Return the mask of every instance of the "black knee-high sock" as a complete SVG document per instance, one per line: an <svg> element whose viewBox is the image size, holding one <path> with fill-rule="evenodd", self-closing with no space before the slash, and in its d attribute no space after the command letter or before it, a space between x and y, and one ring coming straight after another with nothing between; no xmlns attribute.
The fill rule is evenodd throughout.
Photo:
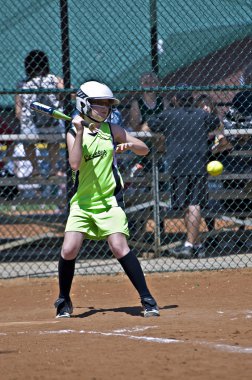
<svg viewBox="0 0 252 380"><path fill-rule="evenodd" d="M138 292L140 296L140 298L149 297L151 296L147 286L143 272L140 264L135 254L131 251L127 254L127 255L122 258L118 260L125 272L128 277Z"/></svg>
<svg viewBox="0 0 252 380"><path fill-rule="evenodd" d="M63 259L60 255L58 266L59 286L59 297L68 300L70 299L70 292L73 278L75 269L75 259L71 260L67 260Z"/></svg>

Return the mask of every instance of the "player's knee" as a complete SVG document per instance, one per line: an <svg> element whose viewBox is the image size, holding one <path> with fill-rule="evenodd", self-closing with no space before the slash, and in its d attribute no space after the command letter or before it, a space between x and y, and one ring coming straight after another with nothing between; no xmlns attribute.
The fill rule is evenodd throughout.
<svg viewBox="0 0 252 380"><path fill-rule="evenodd" d="M75 259L78 253L78 251L77 247L68 245L63 245L61 252L61 256L66 260L71 260Z"/></svg>
<svg viewBox="0 0 252 380"><path fill-rule="evenodd" d="M109 235L108 242L110 249L115 257L118 259L122 258L124 256L129 252L129 248L125 235L121 234L122 233L118 233L110 236Z"/></svg>
<svg viewBox="0 0 252 380"><path fill-rule="evenodd" d="M122 246L117 244L109 244L111 250L114 256L118 259L122 258L123 257L129 252L129 248L127 247Z"/></svg>

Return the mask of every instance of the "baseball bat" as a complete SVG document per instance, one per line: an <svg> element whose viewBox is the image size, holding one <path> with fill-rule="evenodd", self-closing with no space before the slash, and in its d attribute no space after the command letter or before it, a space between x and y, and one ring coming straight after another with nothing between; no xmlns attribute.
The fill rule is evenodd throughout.
<svg viewBox="0 0 252 380"><path fill-rule="evenodd" d="M72 121L72 118L64 113L54 108L44 104L37 102L33 102L30 104L30 108L35 111L38 112L39 112L48 116L57 119L69 121ZM90 128L94 127L96 125L93 123L89 123L83 120L82 122L83 126Z"/></svg>

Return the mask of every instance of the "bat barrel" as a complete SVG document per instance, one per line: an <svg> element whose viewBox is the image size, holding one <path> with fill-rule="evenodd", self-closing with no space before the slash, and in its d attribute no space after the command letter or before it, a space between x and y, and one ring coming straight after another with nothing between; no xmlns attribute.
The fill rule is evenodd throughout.
<svg viewBox="0 0 252 380"><path fill-rule="evenodd" d="M30 108L38 112L45 113L45 114L52 115L54 110L54 108L38 102L32 102L30 106Z"/></svg>
<svg viewBox="0 0 252 380"><path fill-rule="evenodd" d="M48 116L50 116L56 119L66 120L67 121L71 121L72 119L71 117L56 109L47 105L37 102L33 102L30 104L30 108L35 111L38 112L42 113Z"/></svg>

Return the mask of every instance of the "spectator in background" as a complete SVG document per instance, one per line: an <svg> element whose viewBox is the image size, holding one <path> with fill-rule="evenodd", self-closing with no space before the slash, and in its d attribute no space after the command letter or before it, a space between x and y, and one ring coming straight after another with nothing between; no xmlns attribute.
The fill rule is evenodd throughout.
<svg viewBox="0 0 252 380"><path fill-rule="evenodd" d="M244 90L237 93L234 97L231 105L223 121L226 130L231 129L247 129L251 128L252 122L252 90ZM238 174L247 173L251 173L252 162L251 155L242 155L231 156L227 156L225 162L225 166L228 171ZM250 134L238 134L230 136L229 139L232 144L235 151L251 150L252 138ZM230 211L251 211L252 203L250 199L229 199L224 201L224 207ZM226 180L223 184L229 189L242 189L247 185L248 181L245 179L235 179L231 180ZM243 85L252 85L252 61L245 69L242 76Z"/></svg>
<svg viewBox="0 0 252 380"><path fill-rule="evenodd" d="M239 119L241 117L239 116L247 117L251 117L252 115L252 91L250 90L244 90L242 91L237 93L234 97L232 101L232 104L231 109L229 112L230 117L234 119L237 115ZM242 80L244 85L251 85L252 83L252 61L245 69L243 74L242 76Z"/></svg>
<svg viewBox="0 0 252 380"><path fill-rule="evenodd" d="M16 116L20 121L21 134L37 134L41 135L51 133L60 133L64 132L64 125L61 121L43 116L30 109L30 104L35 101L41 102L53 107L60 109L61 103L61 95L40 93L41 94L20 94L16 96L16 103L15 108L16 112ZM23 90L54 89L63 89L64 87L63 80L55 75L50 73L50 69L48 57L43 51L37 50L32 50L26 57L24 63L26 79L19 84L18 87ZM59 146L55 148L55 143L48 143L48 151L50 166L50 175L62 174L58 172L59 150ZM24 147L27 157L31 160L33 167L32 175L35 176L40 174L39 163L36 154L36 149L34 145L26 143Z"/></svg>
<svg viewBox="0 0 252 380"><path fill-rule="evenodd" d="M208 155L208 161L217 160L223 163L226 156L232 148L232 146L229 142L224 135L224 126L221 120L217 129L211 131L208 136L208 144L209 148ZM201 94L195 99L194 106L200 108L209 113L214 115L219 118L219 116L216 104L211 96L207 94ZM206 217L205 220L209 231L214 230L215 226L215 219Z"/></svg>
<svg viewBox="0 0 252 380"><path fill-rule="evenodd" d="M171 200L173 209L184 210L185 214L185 223L187 230L187 237L184 244L170 251L171 255L180 258L203 257L205 254L203 245L199 240L199 234L201 219L201 207L206 203L207 189L207 182L206 165L208 157L208 136L209 132L219 127L219 118L193 106L194 99L191 92L183 91L175 94L172 100L172 104L174 108L167 109L156 116L151 117L148 121L148 127L151 131L161 133L165 136L166 146L165 160L167 161L167 174L170 175Z"/></svg>
<svg viewBox="0 0 252 380"><path fill-rule="evenodd" d="M252 120L252 90L245 90L237 93L233 98L231 106L224 119L224 124L226 129L233 128L237 129L242 128L250 128ZM242 148L251 138L250 135L241 135L237 134L237 136L233 137L232 141L236 149ZM252 85L252 62L245 69L242 78L245 85Z"/></svg>
<svg viewBox="0 0 252 380"><path fill-rule="evenodd" d="M139 99L133 100L130 109L130 125L133 131L140 131L145 130L146 123L151 116L156 115L163 111L167 107L167 103L166 99L159 95L154 91L144 91ZM156 74L152 72L146 72L141 75L140 82L140 86L143 88L154 88L159 86L159 80Z"/></svg>
<svg viewBox="0 0 252 380"><path fill-rule="evenodd" d="M232 145L224 135L224 127L223 122L220 121L219 127L215 130L209 133L209 161L213 160L217 160L222 161L225 155L232 149ZM211 96L207 94L201 94L195 99L194 106L200 108L209 113L214 115L220 119L220 117L218 111L216 104Z"/></svg>
<svg viewBox="0 0 252 380"><path fill-rule="evenodd" d="M13 165L13 161L12 160L14 148L14 143L11 139L7 141L0 141L0 178L9 177L14 177ZM18 193L18 189L16 185L10 185L6 186L0 186L0 197L5 198L3 199L9 200L13 199ZM0 135L10 135L14 133L12 129L0 116Z"/></svg>
<svg viewBox="0 0 252 380"><path fill-rule="evenodd" d="M150 117L158 114L166 109L168 105L167 99L159 94L155 91L144 91L138 99L134 99L131 104L130 111L130 117L129 121L130 127L133 132L145 131L149 130L148 129L147 123ZM132 165L131 173L135 175L139 172L147 172L151 173L152 169L152 165L150 155L148 156L134 161ZM140 80L140 85L143 89L152 88L158 87L160 83L157 75L153 72L146 72L141 75ZM146 228L146 232L151 233L154 231L154 221L151 219L149 219ZM157 149L159 153L164 153L164 140L160 140ZM159 161L158 165L160 170L164 169L163 168L163 162ZM151 151L152 142L147 140L146 142Z"/></svg>
<svg viewBox="0 0 252 380"><path fill-rule="evenodd" d="M118 108L113 108L111 113L109 117L106 121L113 125L118 125L123 127L123 121L121 113Z"/></svg>
<svg viewBox="0 0 252 380"><path fill-rule="evenodd" d="M2 172L12 171L6 163L6 161L8 161L12 159L14 148L14 143L11 139L7 141L0 141L0 169ZM13 134L13 131L7 123L0 117L0 134L3 135L8 135ZM3 172L2 175L3 176L4 176Z"/></svg>

